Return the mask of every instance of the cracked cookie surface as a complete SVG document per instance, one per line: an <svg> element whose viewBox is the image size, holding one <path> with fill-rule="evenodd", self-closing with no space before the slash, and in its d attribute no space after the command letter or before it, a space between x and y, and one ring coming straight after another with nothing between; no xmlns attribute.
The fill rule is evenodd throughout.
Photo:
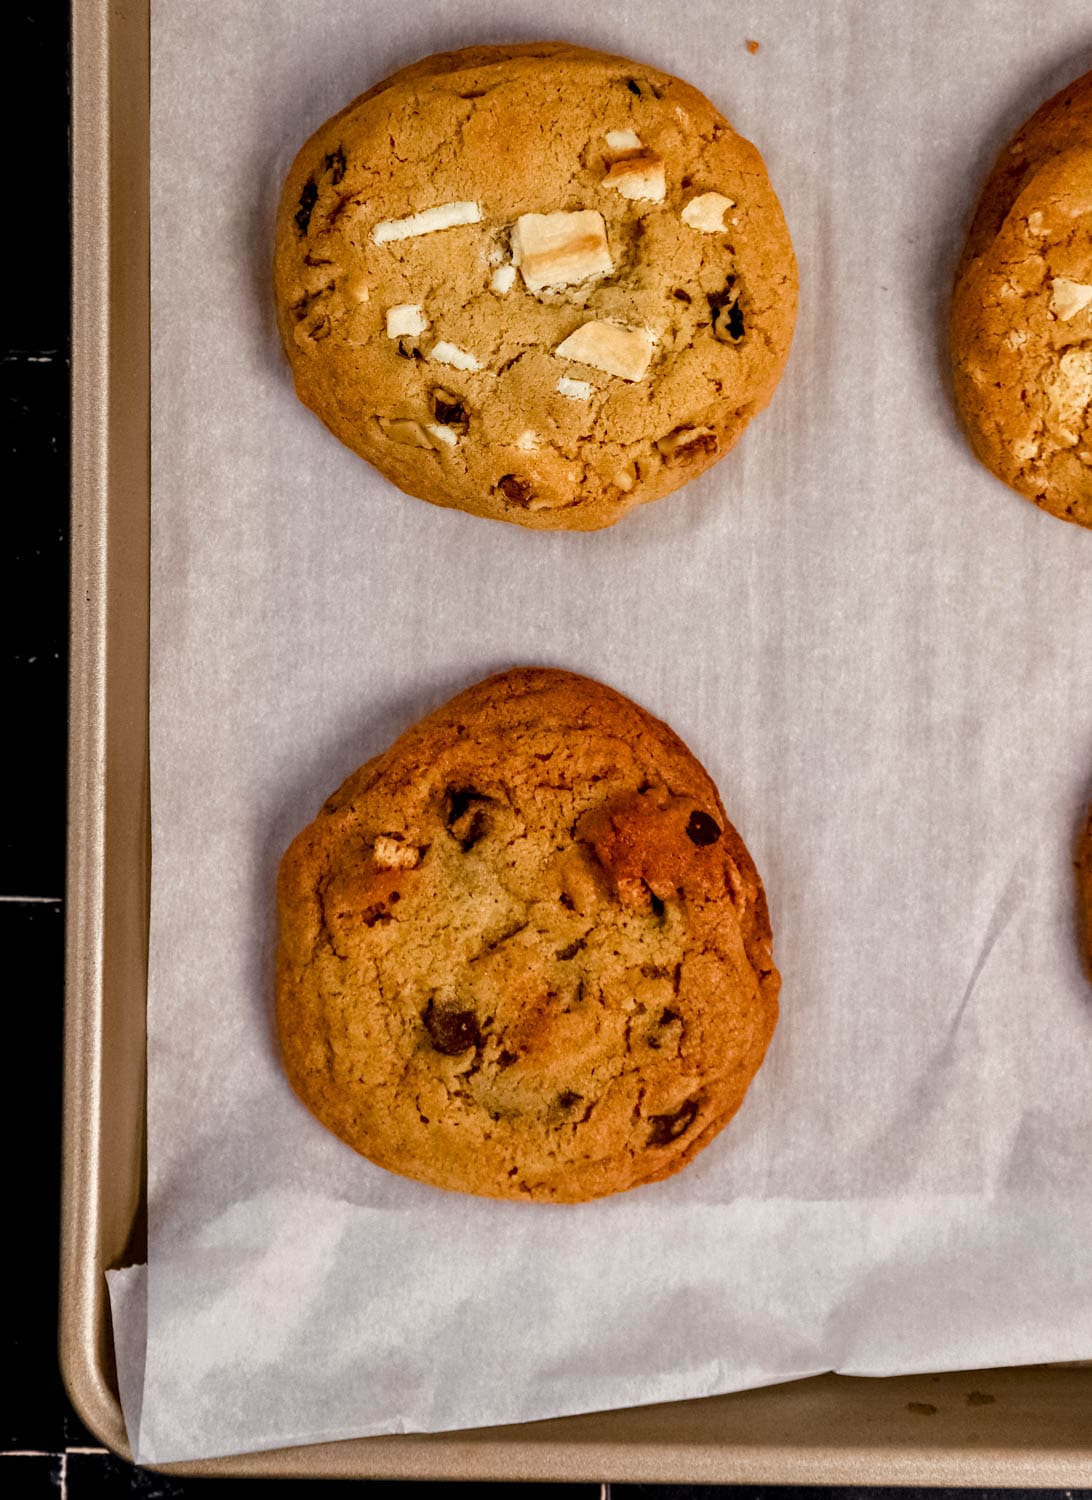
<svg viewBox="0 0 1092 1500"><path fill-rule="evenodd" d="M575 1203L662 1179L679 1170L721 1130L740 1105L775 1029L779 985L762 882L707 773L668 727L602 684L562 671L519 668L478 683L420 722L347 780L283 857L279 883L278 1028L286 1071L299 1096L329 1129L381 1167L448 1189L501 1198Z"/></svg>
<svg viewBox="0 0 1092 1500"><path fill-rule="evenodd" d="M279 326L299 396L341 440L410 495L534 528L589 530L611 525L632 507L673 491L723 456L773 394L788 355L796 308L796 267L786 225L760 156L694 88L650 67L559 43L477 48L426 58L373 88L324 125L300 151L285 184L276 228L275 289Z"/></svg>
<svg viewBox="0 0 1092 1500"><path fill-rule="evenodd" d="M1092 74L1086 74L1045 104L1003 151L983 191L957 275L952 310L952 362L957 409L977 455L995 475L1050 513L1092 528Z"/></svg>

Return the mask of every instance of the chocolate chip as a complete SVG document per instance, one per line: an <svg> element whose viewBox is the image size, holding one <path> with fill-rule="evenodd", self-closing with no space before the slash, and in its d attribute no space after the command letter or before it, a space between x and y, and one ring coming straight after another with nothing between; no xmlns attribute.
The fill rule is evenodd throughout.
<svg viewBox="0 0 1092 1500"><path fill-rule="evenodd" d="M318 198L318 189L314 179L310 178L305 185L300 196L298 209L295 215L295 222L300 236L306 235L311 216Z"/></svg>
<svg viewBox="0 0 1092 1500"><path fill-rule="evenodd" d="M696 846L707 846L716 842L721 837L721 830L712 817L703 811L696 810L690 814L685 833Z"/></svg>
<svg viewBox="0 0 1092 1500"><path fill-rule="evenodd" d="M635 80L631 78L626 80L628 90L637 97L641 97L641 89Z"/></svg>
<svg viewBox="0 0 1092 1500"><path fill-rule="evenodd" d="M651 906L653 915L659 920L662 919L665 913L665 902L650 890L649 893Z"/></svg>
<svg viewBox="0 0 1092 1500"><path fill-rule="evenodd" d="M517 1054L506 1049L502 1049L498 1055L496 1061L497 1069L505 1069L513 1065L518 1059Z"/></svg>
<svg viewBox="0 0 1092 1500"><path fill-rule="evenodd" d="M690 294L680 287L673 290L673 296L678 300L689 305L692 300Z"/></svg>
<svg viewBox="0 0 1092 1500"><path fill-rule="evenodd" d="M533 497L533 491L529 483L523 478L515 474L507 474L498 481L497 487L504 497L511 503L526 507Z"/></svg>
<svg viewBox="0 0 1092 1500"><path fill-rule="evenodd" d="M445 1055L458 1055L472 1047L477 1048L481 1042L481 1036L475 1012L469 1010L457 1011L438 1008L431 999L422 1019L435 1050Z"/></svg>
<svg viewBox="0 0 1092 1500"><path fill-rule="evenodd" d="M488 827L488 810L490 799L471 789L449 789L444 817L445 825L449 832L459 843L465 853L484 837Z"/></svg>
<svg viewBox="0 0 1092 1500"><path fill-rule="evenodd" d="M326 171L332 171L332 185L338 185L344 176L346 168L346 160L343 148L340 144L336 151L325 156L324 167Z"/></svg>
<svg viewBox="0 0 1092 1500"><path fill-rule="evenodd" d="M651 1116L651 1127L647 1143L652 1146L666 1145L682 1136L694 1121L699 1109L699 1100L693 1099L682 1105L680 1109L670 1114Z"/></svg>
<svg viewBox="0 0 1092 1500"><path fill-rule="evenodd" d="M669 1008L665 1008L660 1015L658 1023L661 1027L669 1025L670 1023L681 1019L678 1013Z"/></svg>
<svg viewBox="0 0 1092 1500"><path fill-rule="evenodd" d="M723 326L731 342L737 342L743 338L745 332L745 328L742 310L738 301L729 305L719 319L714 318L714 330Z"/></svg>
<svg viewBox="0 0 1092 1500"><path fill-rule="evenodd" d="M565 1111L569 1111L582 1101L583 1096L571 1091L565 1091L558 1096L557 1103L558 1107Z"/></svg>
<svg viewBox="0 0 1092 1500"><path fill-rule="evenodd" d="M567 961L572 959L580 951L584 948L585 944L584 939L578 939L571 944L560 950L556 954L556 958L561 961Z"/></svg>
<svg viewBox="0 0 1092 1500"><path fill-rule="evenodd" d="M706 295L712 314L712 323L714 334L721 341L739 342L744 336L745 328L743 313L740 304L740 293L736 288L736 277L729 274L723 291Z"/></svg>
<svg viewBox="0 0 1092 1500"><path fill-rule="evenodd" d="M461 401L443 391L434 391L432 398L433 411L437 422L452 428L465 435L469 424L468 415Z"/></svg>

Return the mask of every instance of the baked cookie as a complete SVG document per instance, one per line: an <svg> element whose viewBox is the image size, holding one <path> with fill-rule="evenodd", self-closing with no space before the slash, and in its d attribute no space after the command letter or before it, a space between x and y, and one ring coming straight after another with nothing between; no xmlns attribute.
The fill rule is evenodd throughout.
<svg viewBox="0 0 1092 1500"><path fill-rule="evenodd" d="M285 853L279 880L278 1028L287 1073L299 1096L331 1131L383 1168L444 1188L501 1198L575 1203L673 1175L709 1143L738 1109L775 1029L779 986L762 883L706 772L668 727L604 685L560 670L518 669L492 677L452 699L351 776Z"/></svg>
<svg viewBox="0 0 1092 1500"><path fill-rule="evenodd" d="M1083 831L1078 843L1076 868L1077 872L1079 908L1083 919L1083 933L1086 969L1092 980L1092 807L1090 805Z"/></svg>
<svg viewBox="0 0 1092 1500"><path fill-rule="evenodd" d="M952 358L957 409L977 455L998 477L1054 516L1092 527L1092 72L1046 103L1003 151L982 193L956 278L951 327Z"/></svg>
<svg viewBox="0 0 1092 1500"><path fill-rule="evenodd" d="M299 396L339 438L410 495L534 528L589 530L611 525L634 506L672 492L725 454L774 391L787 358L795 317L797 272L786 225L760 156L694 88L653 68L566 44L476 47L429 58L403 70L355 100L313 135L297 156L284 187L276 232L275 291L280 329Z"/></svg>

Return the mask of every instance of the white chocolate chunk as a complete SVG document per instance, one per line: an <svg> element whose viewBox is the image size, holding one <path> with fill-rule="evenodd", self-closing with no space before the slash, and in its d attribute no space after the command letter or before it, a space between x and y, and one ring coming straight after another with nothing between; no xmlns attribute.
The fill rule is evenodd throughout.
<svg viewBox="0 0 1092 1500"><path fill-rule="evenodd" d="M431 358L439 363L463 370L474 371L481 369L481 364L474 355L447 341L440 340L433 347L431 351Z"/></svg>
<svg viewBox="0 0 1092 1500"><path fill-rule="evenodd" d="M388 309L386 315L386 332L388 337L393 339L403 336L414 337L424 332L428 326L428 321L423 312L423 308L417 304L399 304Z"/></svg>
<svg viewBox="0 0 1092 1500"><path fill-rule="evenodd" d="M381 221L372 228L371 237L374 243L381 244L416 237L448 228L481 222L482 215L478 202L461 201L438 205L402 219Z"/></svg>
<svg viewBox="0 0 1092 1500"><path fill-rule="evenodd" d="M642 149L642 143L638 135L632 129L610 131L606 133L605 140L607 147L612 151L618 152L632 150L638 150Z"/></svg>
<svg viewBox="0 0 1092 1500"><path fill-rule="evenodd" d="M689 201L682 210L681 218L687 225L704 233L715 233L724 231L724 215L728 209L735 206L735 200L715 192L711 192L699 195Z"/></svg>
<svg viewBox="0 0 1092 1500"><path fill-rule="evenodd" d="M513 259L519 267L526 285L532 291L575 284L610 272L613 268L602 215L593 209L573 212L561 211L545 214L530 213L518 217L512 233Z"/></svg>
<svg viewBox="0 0 1092 1500"><path fill-rule="evenodd" d="M1055 277L1052 282L1052 292L1051 309L1059 320L1068 322L1092 302L1092 285L1074 281L1067 278Z"/></svg>
<svg viewBox="0 0 1092 1500"><path fill-rule="evenodd" d="M380 418L379 422L384 435L392 441L404 445L431 449L432 443L419 422L411 418Z"/></svg>
<svg viewBox="0 0 1092 1500"><path fill-rule="evenodd" d="M650 152L644 152L638 155L627 157L615 163L606 174L603 184L614 189L627 199L658 202L663 201L666 191L664 165L661 158Z"/></svg>
<svg viewBox="0 0 1092 1500"><path fill-rule="evenodd" d="M438 441L447 446L455 446L457 441L456 433L449 427L439 424L426 424L426 430Z"/></svg>
<svg viewBox="0 0 1092 1500"><path fill-rule="evenodd" d="M373 845L373 857L376 865L382 868L414 868L419 864L420 856L417 848L405 844L397 837L379 834Z"/></svg>
<svg viewBox="0 0 1092 1500"><path fill-rule="evenodd" d="M516 442L517 448L524 451L534 451L539 445L539 439L537 434L531 430L524 430L519 436Z"/></svg>
<svg viewBox="0 0 1092 1500"><path fill-rule="evenodd" d="M556 356L587 365L628 381L638 381L645 375L651 358L655 337L651 330L607 321L589 321L573 332L555 350Z"/></svg>
<svg viewBox="0 0 1092 1500"><path fill-rule="evenodd" d="M1056 369L1046 381L1048 400L1046 423L1052 436L1069 446L1077 445L1089 408L1092 404L1092 350L1085 348L1074 348L1063 354Z"/></svg>
<svg viewBox="0 0 1092 1500"><path fill-rule="evenodd" d="M513 287L516 277L516 268L509 263L498 267L491 275L491 289L502 295L507 293Z"/></svg>
<svg viewBox="0 0 1092 1500"><path fill-rule="evenodd" d="M564 376L558 380L556 389L562 395L575 400L588 400L595 390L591 383Z"/></svg>

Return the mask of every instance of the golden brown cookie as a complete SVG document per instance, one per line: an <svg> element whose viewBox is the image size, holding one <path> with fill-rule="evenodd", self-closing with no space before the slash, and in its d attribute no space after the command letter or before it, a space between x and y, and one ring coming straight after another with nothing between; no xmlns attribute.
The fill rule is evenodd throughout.
<svg viewBox="0 0 1092 1500"><path fill-rule="evenodd" d="M1052 514L1092 527L1092 74L1086 74L1043 106L1003 151L982 193L956 278L951 325L952 359L957 409L977 455L999 478Z"/></svg>
<svg viewBox="0 0 1092 1500"><path fill-rule="evenodd" d="M426 59L374 87L325 124L300 151L284 186L276 233L275 292L281 333L299 396L340 439L407 492L436 503L535 528L589 530L611 525L632 507L673 491L725 454L774 391L788 355L796 308L796 268L788 232L761 158L696 89L654 68L560 43L467 49Z"/></svg>
<svg viewBox="0 0 1092 1500"><path fill-rule="evenodd" d="M673 1175L715 1137L739 1107L775 1029L779 985L762 883L706 772L667 726L600 683L562 671L519 668L487 679L436 710L349 778L287 850L280 873L277 1021L287 1073L301 1098L327 1127L379 1166L443 1188L494 1197L575 1203Z"/></svg>

